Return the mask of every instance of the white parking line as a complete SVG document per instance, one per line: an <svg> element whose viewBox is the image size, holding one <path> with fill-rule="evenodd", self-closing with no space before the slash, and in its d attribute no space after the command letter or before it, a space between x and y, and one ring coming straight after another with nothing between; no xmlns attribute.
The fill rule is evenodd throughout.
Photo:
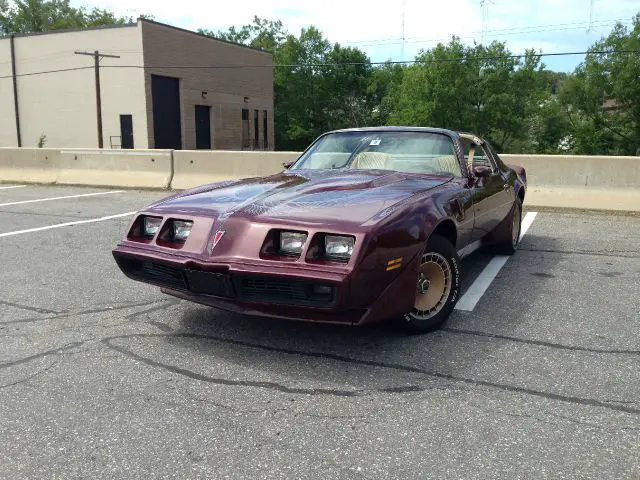
<svg viewBox="0 0 640 480"><path fill-rule="evenodd" d="M107 220L129 216L133 215L137 212L129 212L120 214L90 219L63 223L46 226L10 232L4 233L0 233L0 238L5 237L29 233L37 232L52 229L76 225L99 222Z"/></svg>
<svg viewBox="0 0 640 480"><path fill-rule="evenodd" d="M455 307L456 310L473 311L476 305L486 291L501 269L510 257L505 255L495 255L492 259L457 303ZM525 216L522 222L520 236L520 241L523 237L531 226L538 212L528 212Z"/></svg>
<svg viewBox="0 0 640 480"><path fill-rule="evenodd" d="M75 198L88 197L93 196L113 194L125 192L121 190L117 191L97 192L93 193L73 195L55 197L51 197L45 198L20 201L4 203L0 204L0 208L1 207L24 204L41 202L57 200Z"/></svg>
<svg viewBox="0 0 640 480"><path fill-rule="evenodd" d="M12 185L10 186L0 186L0 190L7 189L23 188L27 186L25 185Z"/></svg>

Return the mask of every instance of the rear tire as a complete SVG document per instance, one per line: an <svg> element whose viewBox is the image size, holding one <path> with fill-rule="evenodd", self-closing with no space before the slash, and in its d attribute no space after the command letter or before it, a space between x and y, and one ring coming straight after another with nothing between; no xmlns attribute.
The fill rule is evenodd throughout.
<svg viewBox="0 0 640 480"><path fill-rule="evenodd" d="M522 200L517 196L510 213L505 220L506 221L495 230L501 232L493 251L499 254L506 255L513 255L516 251L520 242L520 238L522 218Z"/></svg>
<svg viewBox="0 0 640 480"><path fill-rule="evenodd" d="M422 255L416 280L416 297L414 305L411 311L406 313L396 320L396 324L404 331L410 333L426 333L438 329L447 319L451 313L460 295L461 269L461 261L453 245L446 239L438 235L432 235Z"/></svg>

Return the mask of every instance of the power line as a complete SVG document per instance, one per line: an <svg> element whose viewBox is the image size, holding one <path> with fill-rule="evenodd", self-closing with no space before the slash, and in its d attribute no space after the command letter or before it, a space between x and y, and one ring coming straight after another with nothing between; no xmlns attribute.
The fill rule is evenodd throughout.
<svg viewBox="0 0 640 480"><path fill-rule="evenodd" d="M152 65L148 66L134 65L103 65L102 68L160 69L208 69L212 70L225 69L279 68L308 68L364 66L407 64L447 63L515 59L523 58L528 56L535 57L550 57L584 55L613 54L640 54L640 50L592 50L588 51L520 54L489 56L479 56L448 58L435 58L427 60L360 62L322 63L292 64L235 65ZM94 68L89 66L17 74L16 77L38 75L89 69ZM0 79L13 78L10 76L0 76Z"/></svg>
<svg viewBox="0 0 640 480"><path fill-rule="evenodd" d="M19 77L37 75L55 73L68 72L82 70L91 69L95 68L92 66L87 66L83 67L78 67L59 69L50 70L17 74L16 77ZM2 76L0 79L11 78L13 76Z"/></svg>
<svg viewBox="0 0 640 480"><path fill-rule="evenodd" d="M556 30L555 27L564 27L575 26L575 29L581 29L589 25L589 21L583 21L579 22L572 22L555 24L535 25L520 27L515 27L500 29L488 29L483 32L491 36L497 36L491 34L506 34L506 32L517 32L517 34L536 33L540 31L556 31L569 30L566 28L560 28ZM365 40L343 41L338 43L353 45L369 45L375 42L396 42L401 39L396 38L369 39ZM593 22L596 26L607 26L621 22L626 23L632 22L627 18L619 19L604 19ZM414 37L406 37L407 40L413 39L416 41L432 41L429 39L422 39ZM481 34L483 31L473 31L474 34ZM439 37L434 39L435 40L449 37ZM374 43L377 45L382 43Z"/></svg>
<svg viewBox="0 0 640 480"><path fill-rule="evenodd" d="M580 26L567 27L563 28L542 28L538 30L517 31L510 33L506 31L503 33L499 33L502 31L495 30L496 33L485 36L488 37L514 36L538 33L554 32L572 30L579 30L585 27L587 22L583 22ZM375 43L358 43L357 47L378 46L388 46L400 44L400 41L396 39L389 39ZM409 37L404 43L411 44L427 43L439 41L450 38L443 36L429 39L418 39ZM592 32L595 28L607 27L611 24L602 24L593 24ZM476 35L469 35L465 36L459 36L460 39L471 39L476 38ZM346 45L355 45L348 42L342 42ZM622 25L631 25L631 21L626 23Z"/></svg>

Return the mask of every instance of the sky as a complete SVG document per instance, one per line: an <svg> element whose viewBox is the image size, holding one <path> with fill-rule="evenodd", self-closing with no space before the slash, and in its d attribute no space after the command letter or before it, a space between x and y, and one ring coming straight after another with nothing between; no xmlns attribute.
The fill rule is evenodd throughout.
<svg viewBox="0 0 640 480"><path fill-rule="evenodd" d="M72 5L107 8L121 15L137 17L142 14L153 15L157 21L192 30L203 28L215 31L250 23L255 15L265 18L282 21L286 30L297 35L302 28L314 25L333 43L357 47L366 52L373 62L412 60L421 49L427 49L458 35L466 44L481 43L485 30L485 42L504 41L513 54L521 54L529 47L543 53L568 52L581 52L609 33L617 21L630 25L635 14L640 13L640 0L485 0L486 19L484 23L481 0L281 0L235 0L231 2L216 0L109 0L71 1ZM544 57L543 61L551 70L571 72L584 58L583 54L558 57Z"/></svg>

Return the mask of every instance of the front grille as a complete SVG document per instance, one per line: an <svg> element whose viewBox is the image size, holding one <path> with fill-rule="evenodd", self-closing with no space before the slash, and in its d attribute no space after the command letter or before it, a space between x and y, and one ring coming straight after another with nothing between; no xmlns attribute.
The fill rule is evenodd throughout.
<svg viewBox="0 0 640 480"><path fill-rule="evenodd" d="M121 259L119 263L124 272L142 281L149 281L163 286L182 289L186 289L185 279L181 269L168 265L149 261L133 259Z"/></svg>
<svg viewBox="0 0 640 480"><path fill-rule="evenodd" d="M233 290L231 282L227 274L201 271L187 269L185 272L189 288L190 291L197 294L203 294L222 297L233 297Z"/></svg>
<svg viewBox="0 0 640 480"><path fill-rule="evenodd" d="M230 298L235 297L239 300L269 303L279 305L318 307L330 307L334 303L336 291L334 285L310 281L275 278L264 276L250 276L246 274L231 276L225 273L209 272L182 268L155 261L132 258L116 255L117 262L124 273L137 280L144 282L149 282L163 287L188 291L198 295L207 295Z"/></svg>
<svg viewBox="0 0 640 480"><path fill-rule="evenodd" d="M335 294L335 290L333 286L319 283L284 279L278 279L266 277L236 277L235 282L239 297L243 300L252 301L262 301L288 305L311 306L330 306L333 302ZM324 289L319 292L318 287Z"/></svg>

